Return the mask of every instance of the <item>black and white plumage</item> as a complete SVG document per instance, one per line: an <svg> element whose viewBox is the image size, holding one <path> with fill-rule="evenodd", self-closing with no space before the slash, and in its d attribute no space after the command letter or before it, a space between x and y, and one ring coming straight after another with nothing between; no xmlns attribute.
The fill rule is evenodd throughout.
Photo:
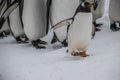
<svg viewBox="0 0 120 80"><path fill-rule="evenodd" d="M47 1L51 2L50 11L50 20L52 27L53 25L54 32L54 36L52 42L53 43L57 41L55 40L57 40L63 44L63 46L67 46L67 40L66 42L67 34L67 30L68 24L64 24L64 22L63 21L68 19L69 18L70 18L74 15L75 11L77 8L79 4L79 0L49 0ZM58 26L62 26L63 27L55 28Z"/></svg>
<svg viewBox="0 0 120 80"><path fill-rule="evenodd" d="M3 25L6 20L6 18L7 20L9 16L12 11L17 8L19 4L17 0L16 0L12 2L3 12L0 17L0 29L1 29ZM0 8L2 9L1 5ZM7 0L8 1L10 0ZM5 0L5 1L6 1L6 0Z"/></svg>
<svg viewBox="0 0 120 80"><path fill-rule="evenodd" d="M21 18L22 12L21 13L22 10L21 5L22 7L22 2L24 0L22 0L20 1L19 2L19 6L10 14L9 19L10 28L12 33L14 37L18 43L26 43L26 40L28 39L26 39L24 31L22 22ZM7 3L11 4L14 0L11 0Z"/></svg>
<svg viewBox="0 0 120 80"><path fill-rule="evenodd" d="M86 54L86 51L88 47L88 46L90 43L92 38L92 34L93 30L92 31L93 27L93 18L91 10L91 8L93 4L89 4L91 3L85 1L81 2L81 3L77 9L75 14L74 16L74 20L71 24L68 31L68 43L69 53L70 53L74 56L79 56L79 55L83 57L89 56Z"/></svg>
<svg viewBox="0 0 120 80"><path fill-rule="evenodd" d="M106 0L87 0L87 1L95 3L94 4L94 6L91 10L93 14L93 22L96 27L96 31L100 31L99 27L103 24L95 22L104 15L105 1ZM81 0L81 1L82 1L83 0Z"/></svg>
<svg viewBox="0 0 120 80"><path fill-rule="evenodd" d="M11 34L10 33L10 29L8 23L8 19L4 21L6 22L3 23L1 30L0 28L0 38L7 37L7 35ZM4 0L2 0L0 6L0 16L2 16L2 15L7 8L7 2Z"/></svg>
<svg viewBox="0 0 120 80"><path fill-rule="evenodd" d="M119 5L120 1L120 0L110 0L109 11L110 24L110 28L112 31L116 31L120 30L120 3Z"/></svg>
<svg viewBox="0 0 120 80"><path fill-rule="evenodd" d="M23 10L22 21L23 19L24 30L26 35L32 43L34 47L39 48L45 48L45 47L40 45L41 43L45 44L47 43L40 40L40 39L44 37L45 36L46 36L48 29L49 29L46 22L47 20L46 21L47 17L46 15L47 9L47 5L46 0L24 0Z"/></svg>

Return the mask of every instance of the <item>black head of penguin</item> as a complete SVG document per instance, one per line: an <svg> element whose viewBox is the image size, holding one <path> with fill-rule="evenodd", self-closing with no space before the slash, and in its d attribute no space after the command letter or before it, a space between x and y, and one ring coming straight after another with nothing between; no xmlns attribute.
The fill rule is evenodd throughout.
<svg viewBox="0 0 120 80"><path fill-rule="evenodd" d="M78 7L75 14L79 13L80 12L87 12L85 13L91 12L91 8L93 5L94 4L84 1L82 1Z"/></svg>

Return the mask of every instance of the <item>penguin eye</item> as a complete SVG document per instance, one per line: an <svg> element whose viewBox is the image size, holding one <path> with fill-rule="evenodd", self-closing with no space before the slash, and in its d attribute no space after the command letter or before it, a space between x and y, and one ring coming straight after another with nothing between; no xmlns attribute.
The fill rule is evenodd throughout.
<svg viewBox="0 0 120 80"><path fill-rule="evenodd" d="M91 4L89 2L85 2L84 4L86 7Z"/></svg>
<svg viewBox="0 0 120 80"><path fill-rule="evenodd" d="M88 2L84 2L80 5L83 7L87 7L90 3Z"/></svg>
<svg viewBox="0 0 120 80"><path fill-rule="evenodd" d="M84 2L80 5L83 7L85 7L85 3Z"/></svg>

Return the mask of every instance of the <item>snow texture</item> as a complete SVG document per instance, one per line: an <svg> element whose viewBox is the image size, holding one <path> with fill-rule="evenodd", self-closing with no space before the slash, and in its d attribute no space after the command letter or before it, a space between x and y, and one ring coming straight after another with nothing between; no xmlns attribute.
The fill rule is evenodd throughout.
<svg viewBox="0 0 120 80"><path fill-rule="evenodd" d="M120 69L119 71L120 65L120 31L114 32L110 30L109 25L109 21L108 14L106 14L105 14L102 19L99 20L99 22L103 22L105 24L100 28L103 29L99 32L97 32L95 37L92 41L87 51L91 56L85 58L79 57L74 57L72 56L68 53L66 53L67 48L62 48L60 44L58 43L57 43L53 45L50 44L50 41L52 37L52 31L44 38L49 44L47 45L47 49L39 50L35 49L31 44L17 44L14 39L14 38L10 36L6 38L2 39L0 39L0 80L120 80ZM106 8L106 13L109 11Z"/></svg>

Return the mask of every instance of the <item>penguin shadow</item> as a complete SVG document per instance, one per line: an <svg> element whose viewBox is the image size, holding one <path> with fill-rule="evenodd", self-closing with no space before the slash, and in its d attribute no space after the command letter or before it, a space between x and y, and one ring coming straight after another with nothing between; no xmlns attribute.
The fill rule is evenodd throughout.
<svg viewBox="0 0 120 80"><path fill-rule="evenodd" d="M61 49L63 46L59 44L55 44L51 46L54 50Z"/></svg>
<svg viewBox="0 0 120 80"><path fill-rule="evenodd" d="M0 44L16 44L18 43L14 40L10 40L12 41L7 42L9 41L5 41L1 43Z"/></svg>
<svg viewBox="0 0 120 80"><path fill-rule="evenodd" d="M64 62L68 61L66 62L78 61L82 61L86 59L87 58L89 57L83 58L85 57L75 56L70 55L72 54L67 53L67 56L65 56L61 58L60 57L58 61L62 62L66 61Z"/></svg>
<svg viewBox="0 0 120 80"><path fill-rule="evenodd" d="M22 43L18 43L16 40L12 40L7 43L12 44L18 44L19 45L24 44L28 44L28 42L24 43L20 42Z"/></svg>
<svg viewBox="0 0 120 80"><path fill-rule="evenodd" d="M60 58L59 57L59 61L83 61L92 57L93 56L95 55L93 54L88 54L90 55L86 57L76 56L71 55L68 51L68 49L67 49L64 51L65 53L64 57Z"/></svg>
<svg viewBox="0 0 120 80"><path fill-rule="evenodd" d="M0 74L0 80L3 80L2 74Z"/></svg>

